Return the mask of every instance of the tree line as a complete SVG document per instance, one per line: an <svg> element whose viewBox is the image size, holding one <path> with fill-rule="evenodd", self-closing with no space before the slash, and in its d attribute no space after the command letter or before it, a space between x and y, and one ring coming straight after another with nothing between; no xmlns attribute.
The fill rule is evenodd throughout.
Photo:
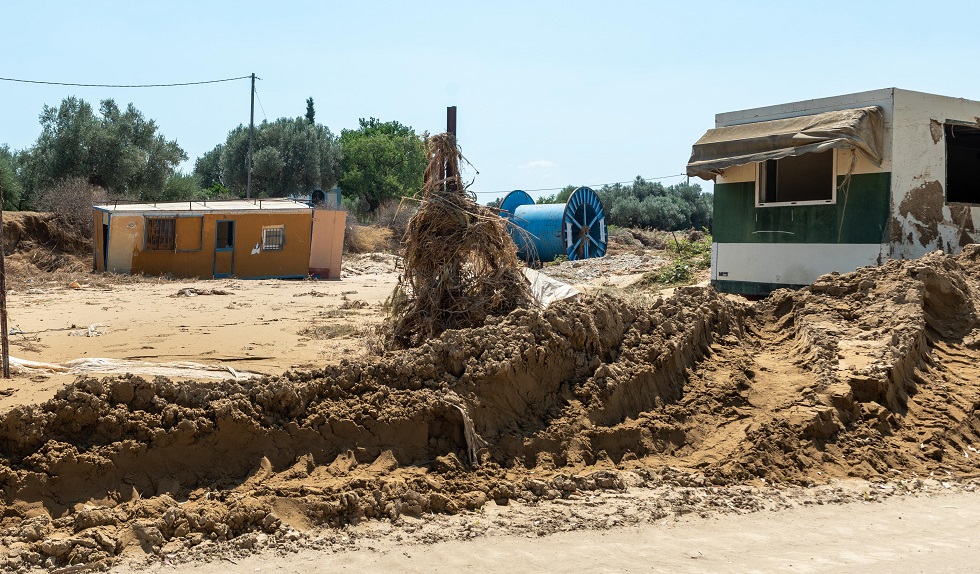
<svg viewBox="0 0 980 574"><path fill-rule="evenodd" d="M712 194L703 191L699 184L680 183L664 187L660 182L649 182L638 175L632 183L605 185L595 190L605 210L608 224L625 227L674 231L685 229L711 229L713 221ZM553 195L539 197L536 203L564 203L579 186L569 185ZM498 207L502 199L498 199L488 205Z"/></svg>
<svg viewBox="0 0 980 574"><path fill-rule="evenodd" d="M19 151L0 144L0 182L5 210L55 210L59 196L70 194L73 206L111 199L138 201L172 201L237 198L246 196L249 127L241 124L228 132L226 139L196 159L189 174L179 169L188 156L177 142L163 135L154 120L146 118L132 103L122 108L112 99L101 100L97 108L80 98L66 97L58 107L44 106L40 117L41 132L33 146ZM421 188L427 160L427 133L416 133L411 126L375 118L361 119L356 129L343 129L338 136L317 121L313 98L306 99L305 115L262 122L256 126L253 139L252 197L306 195L316 188L342 187L346 207L360 216L371 215L389 200L416 193ZM596 190L612 225L667 230L712 228L712 195L686 183L667 186L638 177L629 184L606 185ZM539 203L565 202L577 186L568 186L556 194L540 198Z"/></svg>
<svg viewBox="0 0 980 574"><path fill-rule="evenodd" d="M225 140L195 160L193 170L188 173L179 168L189 157L177 142L162 134L158 125L130 104L122 109L113 99L102 100L97 108L80 98L67 97L57 107L45 106L40 115L41 132L34 144L22 151L0 145L0 182L5 210L47 210L53 193L70 189L77 196L81 187L96 200L167 201L244 198L248 179L248 126L242 124L229 131ZM314 188L329 189L340 184L349 207L360 214L375 210L386 200L419 191L427 161L426 135L396 121L361 118L358 129L342 130L338 136L316 121L313 98L308 98L304 116L264 121L254 127L251 193L252 197L279 197L309 194Z"/></svg>

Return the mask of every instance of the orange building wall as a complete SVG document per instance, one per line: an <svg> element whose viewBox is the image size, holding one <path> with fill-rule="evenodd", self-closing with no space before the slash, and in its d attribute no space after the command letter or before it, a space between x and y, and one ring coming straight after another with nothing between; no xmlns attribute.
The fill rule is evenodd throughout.
<svg viewBox="0 0 980 574"><path fill-rule="evenodd" d="M100 210L94 210L93 215L93 262L94 260L93 270L97 272L104 272L104 255L103 248L104 244L103 233L103 223L108 221L108 215Z"/></svg>
<svg viewBox="0 0 980 574"><path fill-rule="evenodd" d="M340 279L341 267L346 218L346 213L341 211L325 210L315 210L313 219L312 242L309 264L310 273L319 275L322 279Z"/></svg>
<svg viewBox="0 0 980 574"><path fill-rule="evenodd" d="M176 228L177 251L144 251L144 216L115 213L110 219L109 271L121 273L142 273L150 275L170 274L177 277L213 277L214 271L216 226L219 220L235 220L234 263L233 276L241 278L283 277L305 277L308 272L312 218L311 212L291 213L266 212L250 213L209 213L184 216L195 221L184 221L179 216ZM285 243L281 251L261 251L262 227L284 225ZM96 260L100 257L97 245Z"/></svg>

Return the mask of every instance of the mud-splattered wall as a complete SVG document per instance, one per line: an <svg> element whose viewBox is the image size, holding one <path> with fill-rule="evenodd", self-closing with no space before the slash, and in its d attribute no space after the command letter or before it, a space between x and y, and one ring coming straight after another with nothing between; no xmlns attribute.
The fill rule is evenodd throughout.
<svg viewBox="0 0 980 574"><path fill-rule="evenodd" d="M226 271L238 278L303 277L308 275L311 250L312 209L304 209L293 212L267 210L248 212L225 211L221 212L165 213L175 218L175 244L173 249L158 251L147 250L145 246L145 212L113 213L108 216L108 241L102 241L102 227L100 223L94 252L96 270L118 273L143 273L151 275L171 274L176 277L198 277L209 278L215 275L216 239L217 221L234 221L234 235L233 246L228 253L230 264ZM282 228L282 244L279 248L270 250L263 247L263 230L266 226ZM105 217L102 211L95 209L95 221ZM342 244L343 219L339 223ZM328 231L334 231L330 226L333 222L327 222ZM339 271L339 254L335 266ZM158 216L159 212L149 212Z"/></svg>
<svg viewBox="0 0 980 574"><path fill-rule="evenodd" d="M890 258L918 258L931 251L940 250L955 254L960 252L963 246L980 240L980 206L946 201L946 177L947 153L943 125L949 121L973 124L980 123L980 102L896 89L894 93L894 119L892 131L892 154L895 167L892 173L892 200L889 226Z"/></svg>

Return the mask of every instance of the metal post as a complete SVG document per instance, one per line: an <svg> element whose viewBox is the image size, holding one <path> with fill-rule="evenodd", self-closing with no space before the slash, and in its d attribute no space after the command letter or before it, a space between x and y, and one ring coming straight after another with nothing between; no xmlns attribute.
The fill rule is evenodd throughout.
<svg viewBox="0 0 980 574"><path fill-rule="evenodd" d="M2 353L2 373L4 378L9 379L10 375L9 345L7 319L6 291L5 276L5 263L4 259L5 245L5 240L2 232L3 226L3 211L2 200L3 196L2 185L0 185L0 330L2 330L2 335L0 335L0 353Z"/></svg>
<svg viewBox="0 0 980 574"><path fill-rule="evenodd" d="M453 169L452 160L447 158L446 163L442 168L444 184L447 191L459 191L455 181L450 181L451 178L460 175ZM454 146L456 141L457 129L457 110L456 106L449 106L447 109L447 132L452 135Z"/></svg>
<svg viewBox="0 0 980 574"><path fill-rule="evenodd" d="M254 126L255 83L256 77L254 73L251 74L251 100L250 117L249 140L249 144L247 166L247 179L246 198L250 198L251 181L252 171L252 156L253 148Z"/></svg>
<svg viewBox="0 0 980 574"><path fill-rule="evenodd" d="M455 137L457 134L457 110L456 106L448 106L447 109L447 132L451 134Z"/></svg>

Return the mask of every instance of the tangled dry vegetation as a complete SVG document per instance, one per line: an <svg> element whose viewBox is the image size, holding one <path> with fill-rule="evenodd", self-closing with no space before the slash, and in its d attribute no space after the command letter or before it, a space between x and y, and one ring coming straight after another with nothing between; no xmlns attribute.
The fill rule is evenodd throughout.
<svg viewBox="0 0 980 574"><path fill-rule="evenodd" d="M467 192L460 176L459 162L462 157L453 134L443 133L430 138L430 160L426 171L419 209L409 222L405 237L406 252L403 275L390 300L390 315L383 332L384 346L391 349L415 347L447 330L480 326L488 316L505 315L516 308L530 306L533 299L521 272L522 265L516 256L516 247L506 230L505 221L488 208L482 206Z"/></svg>
<svg viewBox="0 0 980 574"><path fill-rule="evenodd" d="M91 269L92 244L89 232L63 215L52 213L20 212L4 212L3 217L3 235L8 287L14 290L25 289L53 281L64 285L84 277Z"/></svg>

